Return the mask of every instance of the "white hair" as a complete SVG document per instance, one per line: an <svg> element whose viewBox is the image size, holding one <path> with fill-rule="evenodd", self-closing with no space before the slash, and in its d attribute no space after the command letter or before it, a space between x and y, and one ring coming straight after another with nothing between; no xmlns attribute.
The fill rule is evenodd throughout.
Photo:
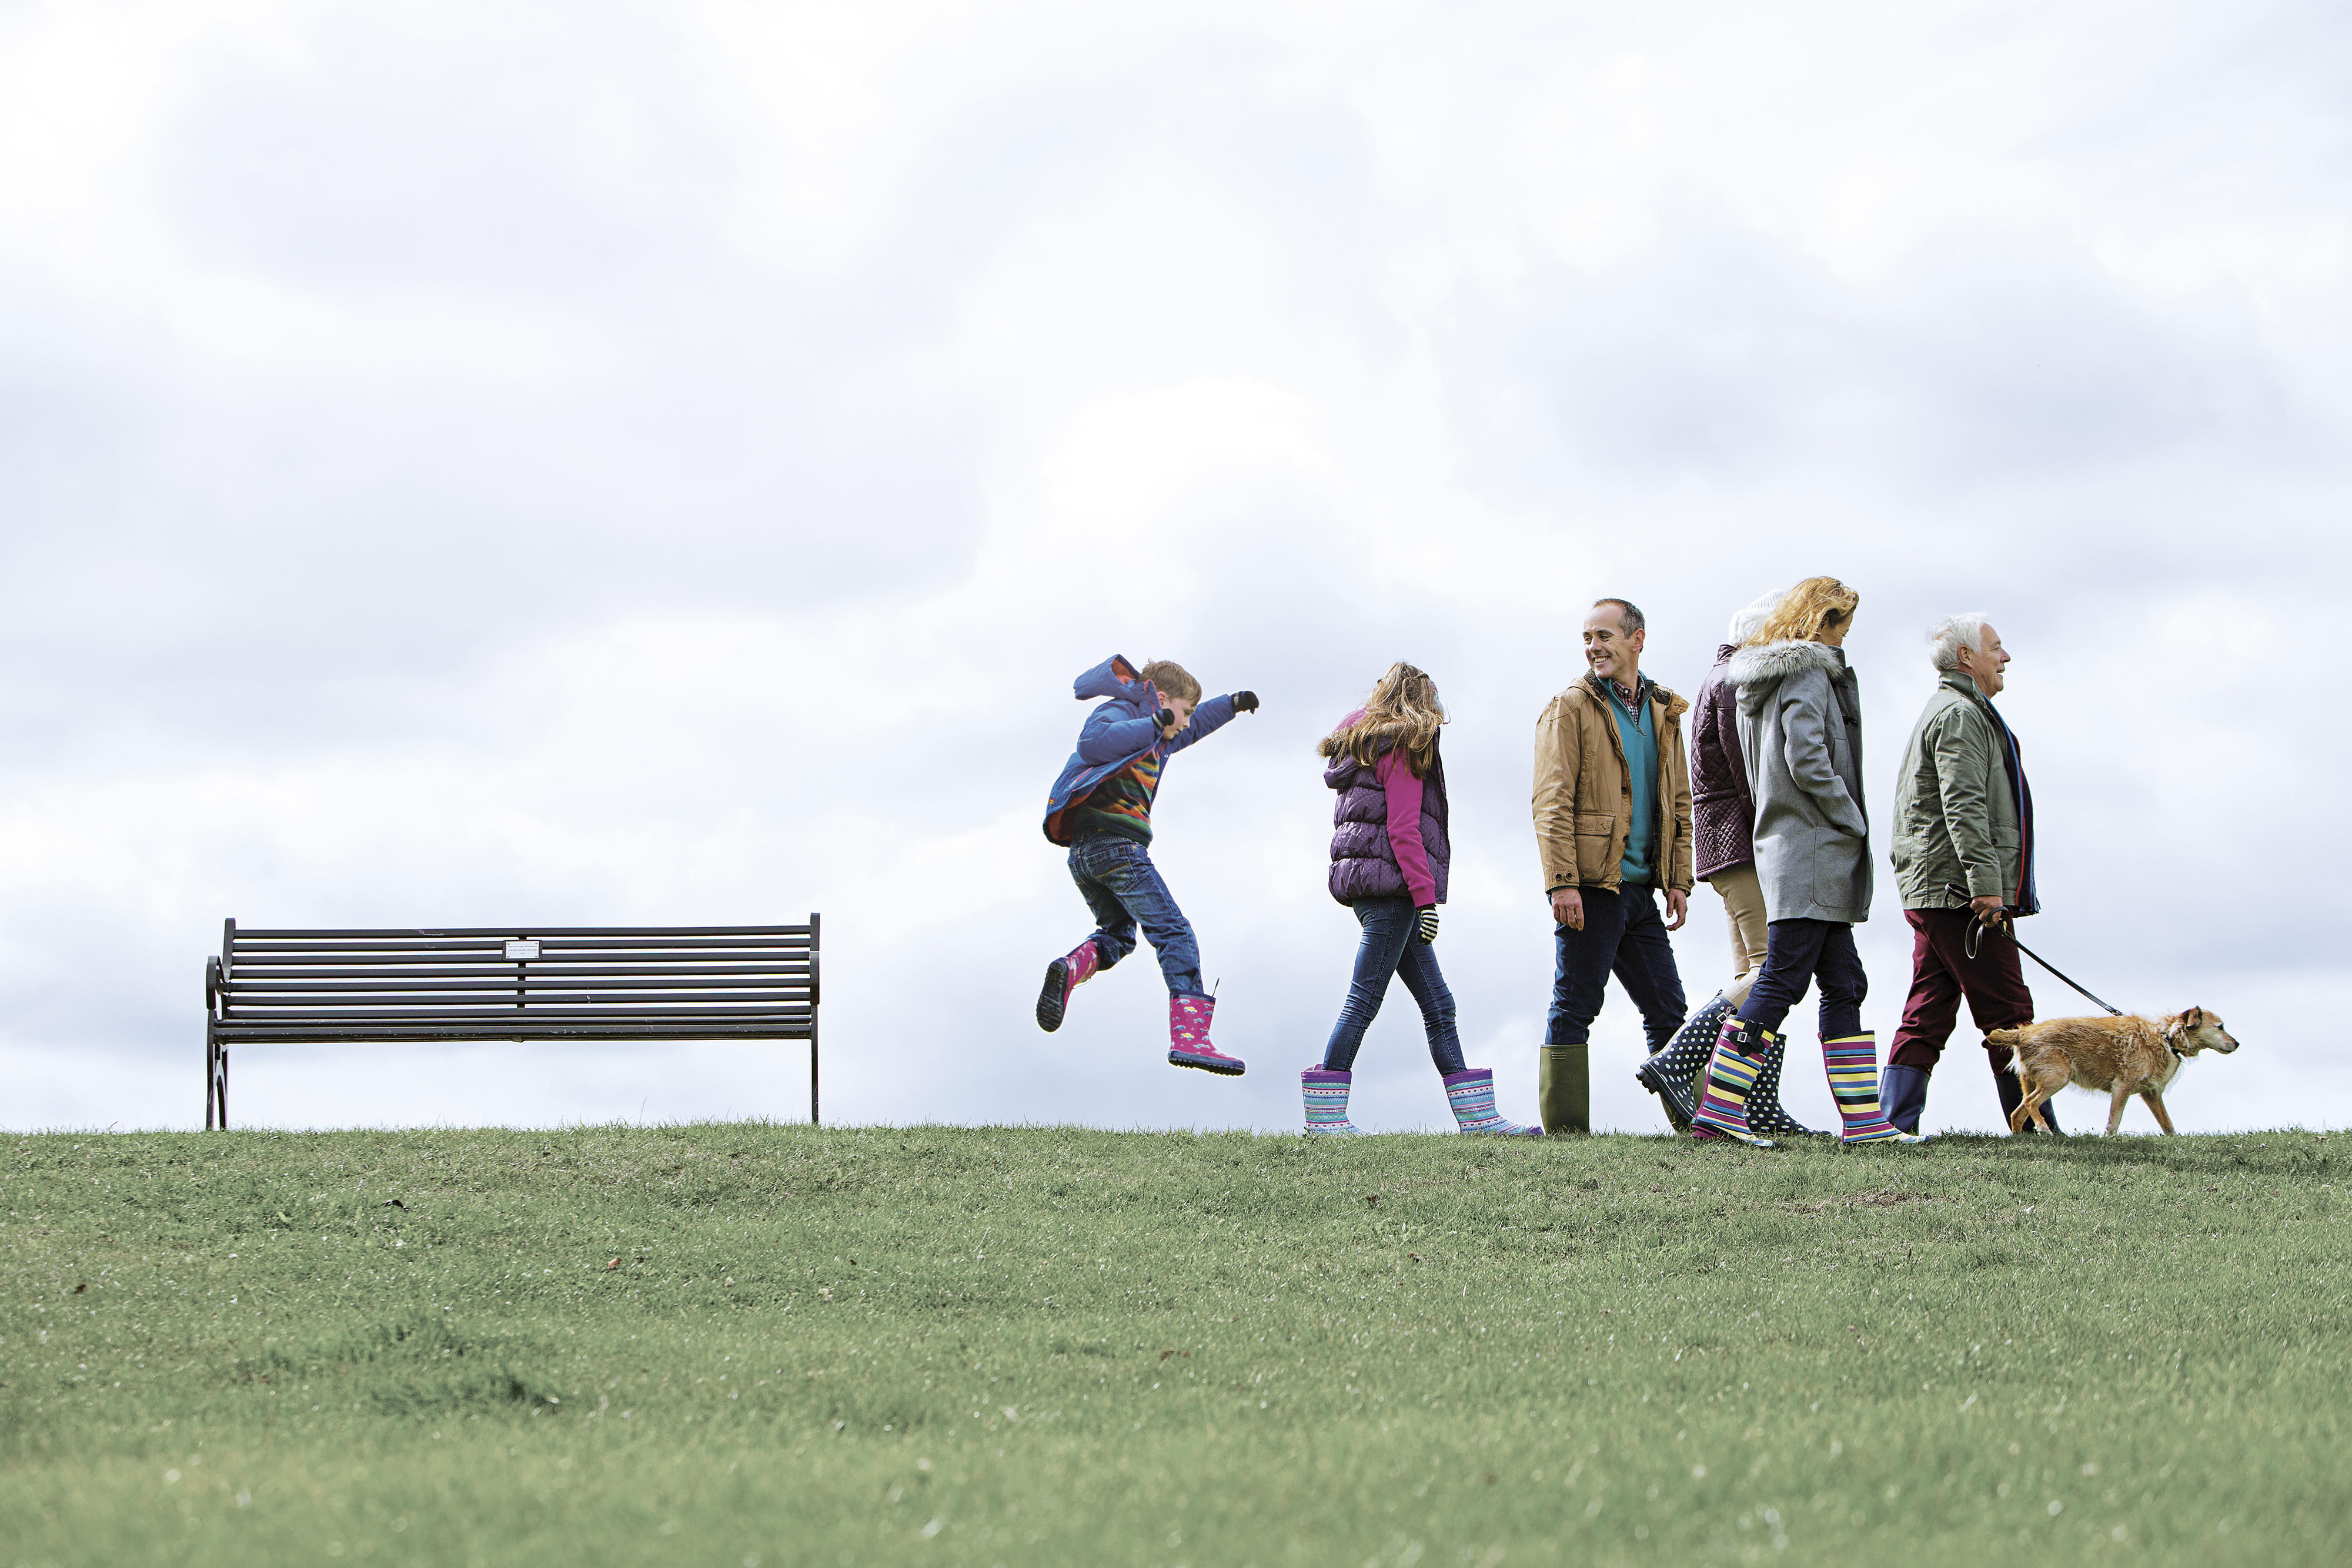
<svg viewBox="0 0 2352 1568"><path fill-rule="evenodd" d="M1948 616L1936 623L1928 632L1927 638L1932 662L1937 671L1957 672L1960 668L1958 655L1962 648L1980 653L1988 617L1981 612Z"/></svg>
<svg viewBox="0 0 2352 1568"><path fill-rule="evenodd" d="M1770 591L1735 614L1730 623L1727 641L1734 644L1745 644L1763 624L1785 595L1785 591Z"/></svg>

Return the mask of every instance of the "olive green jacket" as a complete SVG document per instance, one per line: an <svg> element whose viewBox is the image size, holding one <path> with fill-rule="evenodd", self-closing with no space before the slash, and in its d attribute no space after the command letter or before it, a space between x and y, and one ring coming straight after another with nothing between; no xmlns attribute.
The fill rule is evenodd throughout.
<svg viewBox="0 0 2352 1568"><path fill-rule="evenodd" d="M1906 746L1899 779L1892 844L1893 863L1906 910L1961 907L1975 896L1998 895L2008 904L2018 902L2023 844L2014 785L1990 706L1967 674L1948 671L1925 706ZM1947 893L1947 883L1968 889L1967 898Z"/></svg>

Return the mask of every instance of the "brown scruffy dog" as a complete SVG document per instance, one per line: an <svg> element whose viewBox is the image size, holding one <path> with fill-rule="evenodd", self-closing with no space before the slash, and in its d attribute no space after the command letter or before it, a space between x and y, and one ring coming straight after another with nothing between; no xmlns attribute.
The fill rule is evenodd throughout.
<svg viewBox="0 0 2352 1568"><path fill-rule="evenodd" d="M2058 1131L2041 1107L2066 1083L2112 1094L2107 1134L2116 1134L2129 1096L2137 1092L2148 1105L2165 1134L2175 1133L2160 1095L2189 1057L2209 1049L2227 1054L2239 1048L2217 1015L2198 1007L2156 1022L2136 1016L2068 1018L2034 1022L2016 1029L1988 1031L1988 1044L2012 1048L2011 1069L2022 1083L2022 1101L2009 1121L2013 1134L2021 1134L2029 1118L2038 1115L2047 1131Z"/></svg>

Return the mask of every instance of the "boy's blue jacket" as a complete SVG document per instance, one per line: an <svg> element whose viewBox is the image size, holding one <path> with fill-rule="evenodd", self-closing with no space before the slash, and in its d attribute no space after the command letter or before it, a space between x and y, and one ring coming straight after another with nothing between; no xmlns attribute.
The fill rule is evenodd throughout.
<svg viewBox="0 0 2352 1568"><path fill-rule="evenodd" d="M1197 706L1188 727L1163 744L1153 717L1162 706L1157 692L1123 656L1114 655L1073 682L1076 698L1108 697L1091 713L1082 728L1076 749L1052 789L1043 826L1045 836L1056 845L1071 843L1065 818L1100 782L1158 747L1164 757L1184 749L1232 720L1235 712L1230 694L1206 699Z"/></svg>

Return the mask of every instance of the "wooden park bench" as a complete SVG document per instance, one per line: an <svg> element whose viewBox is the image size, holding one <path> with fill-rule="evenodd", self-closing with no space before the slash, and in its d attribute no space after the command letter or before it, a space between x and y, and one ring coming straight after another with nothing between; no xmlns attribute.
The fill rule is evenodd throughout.
<svg viewBox="0 0 2352 1568"><path fill-rule="evenodd" d="M238 1043L334 1044L438 1040L807 1040L811 1048L811 1123L818 1122L819 916L801 925L624 928L510 927L438 930L244 930L226 920L221 954L206 960L205 1127L226 1129L228 1049Z"/></svg>

